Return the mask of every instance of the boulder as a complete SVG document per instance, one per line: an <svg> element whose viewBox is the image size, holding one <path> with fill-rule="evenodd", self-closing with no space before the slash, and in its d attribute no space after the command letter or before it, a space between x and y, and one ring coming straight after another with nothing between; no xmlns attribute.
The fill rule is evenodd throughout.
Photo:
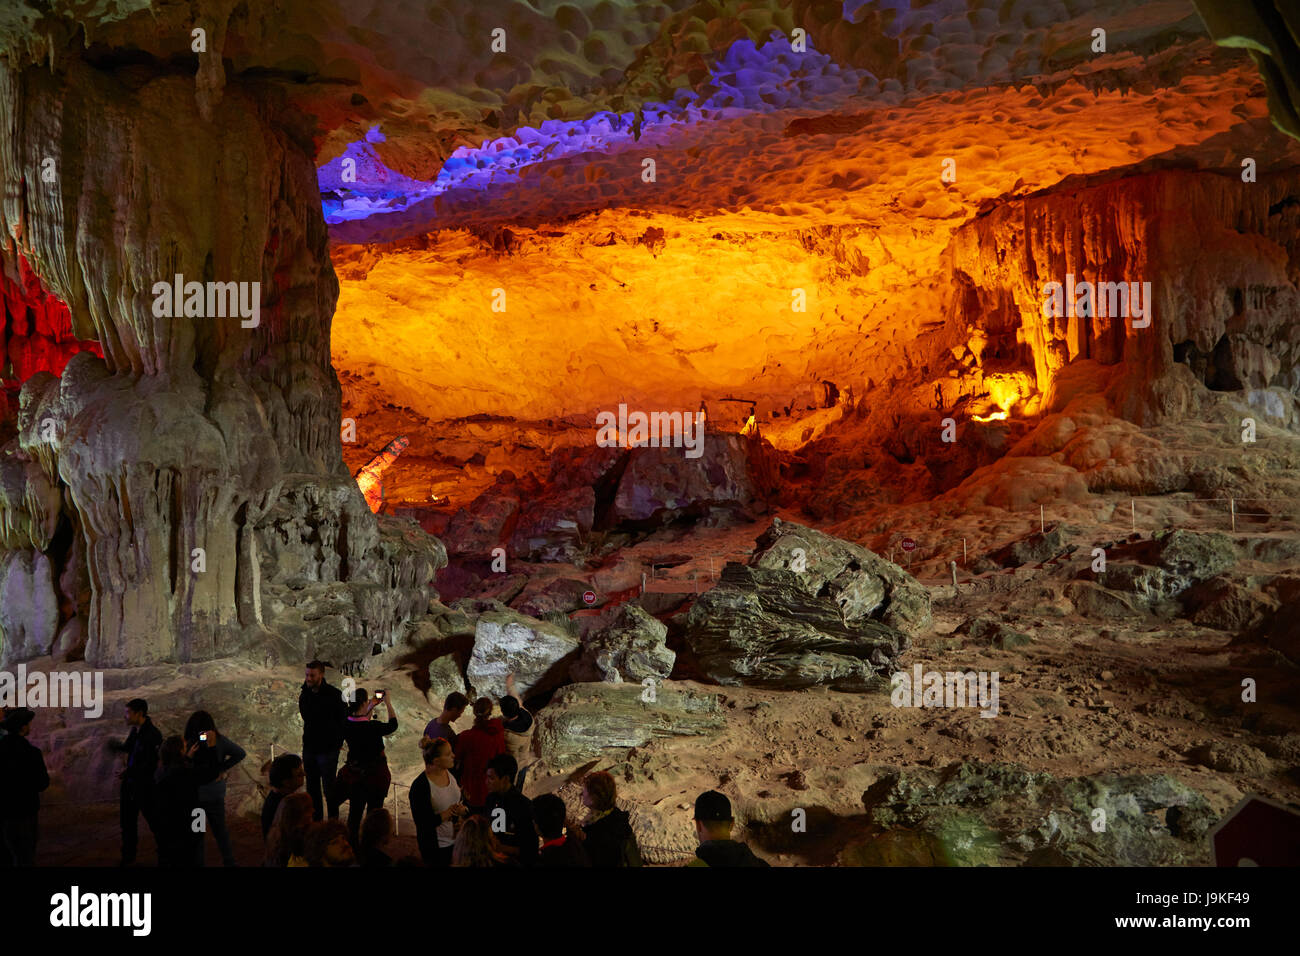
<svg viewBox="0 0 1300 956"><path fill-rule="evenodd" d="M517 498L503 496L476 500L469 509L461 507L451 519L443 536L448 550L452 554L484 561L491 561L493 549L502 545L508 540L521 505Z"/></svg>
<svg viewBox="0 0 1300 956"><path fill-rule="evenodd" d="M1128 599L1097 584L1090 581L1072 581L1065 586L1065 595L1073 604L1078 614L1085 617L1112 620L1132 619L1139 616L1140 612Z"/></svg>
<svg viewBox="0 0 1300 956"><path fill-rule="evenodd" d="M1156 533L1148 547L1150 562L1186 581L1186 586L1195 581L1207 579L1236 564L1240 557L1240 551L1228 536L1217 532L1204 533L1175 529Z"/></svg>
<svg viewBox="0 0 1300 956"><path fill-rule="evenodd" d="M977 617L967 620L957 627L954 633L965 634L978 641L985 642L998 649L1009 650L1031 643L1033 639L1028 635L1013 629L1003 622Z"/></svg>
<svg viewBox="0 0 1300 956"><path fill-rule="evenodd" d="M538 716L536 736L543 758L558 766L599 756L612 749L624 749L641 746L656 738L707 735L721 729L725 723L717 696L665 681L649 688L637 684L600 682L575 684L561 688Z"/></svg>
<svg viewBox="0 0 1300 956"><path fill-rule="evenodd" d="M1215 741L1210 743L1191 748L1187 753L1187 757L1192 763L1225 773L1244 774L1259 776L1267 776L1271 769L1271 761L1259 748L1242 743L1231 741Z"/></svg>
<svg viewBox="0 0 1300 956"><path fill-rule="evenodd" d="M600 681L640 683L647 678L667 679L671 673L677 655L665 645L668 627L637 605L629 603L621 606L614 621L597 631L584 643L582 657L571 666L570 675L574 681Z"/></svg>
<svg viewBox="0 0 1300 956"><path fill-rule="evenodd" d="M879 686L880 675L893 667L899 654L909 645L909 635L930 625L929 592L901 569L861 547L799 525L776 519L758 540L756 552L748 565L727 564L717 585L699 597L686 615L687 641L705 675L723 684L746 684L787 689L823 685L843 690L864 691Z"/></svg>
<svg viewBox="0 0 1300 956"><path fill-rule="evenodd" d="M1024 565L1041 564L1065 552L1067 548L1064 529L1058 525L1047 533L1035 532L1014 541L990 553L987 557L1002 567L1019 567Z"/></svg>
<svg viewBox="0 0 1300 956"><path fill-rule="evenodd" d="M526 587L514 602L513 606L523 614L539 618L551 612L567 613L588 607L583 596L588 591L594 590L591 584L581 580L569 578L558 578L535 590Z"/></svg>
<svg viewBox="0 0 1300 956"><path fill-rule="evenodd" d="M687 515L703 515L713 508L741 509L755 501L756 491L749 473L749 439L739 435L708 432L703 439L703 452L699 458L686 458L684 448L633 448L615 493L612 510L613 521L635 525L659 525Z"/></svg>
<svg viewBox="0 0 1300 956"><path fill-rule="evenodd" d="M1250 590L1235 583L1223 576L1218 576L1192 586L1183 596L1183 604L1192 614L1192 621L1199 625L1236 633L1248 630L1260 624L1276 607L1276 602L1255 590Z"/></svg>
<svg viewBox="0 0 1300 956"><path fill-rule="evenodd" d="M560 625L535 619L508 609L487 611L477 618L474 645L466 673L467 680L476 695L498 698L506 695L506 674L514 673L518 695L522 698L554 688L566 679L570 660L580 649L580 641Z"/></svg>
<svg viewBox="0 0 1300 956"><path fill-rule="evenodd" d="M880 688L883 673L893 668L899 654L910 644L904 632L865 617L847 622L840 602L853 603L861 594L845 594L837 589L825 595L808 594L799 572L761 569L733 563L724 567L719 584L703 594L686 615L687 641L705 675L721 684L793 689L822 685L845 691L863 691Z"/></svg>
<svg viewBox="0 0 1300 956"><path fill-rule="evenodd" d="M871 617L913 636L927 629L932 621L929 590L895 564L858 545L792 522L774 518L770 526L758 539L750 565L759 569L795 571L806 594L820 594L827 588L834 593L847 624Z"/></svg>
<svg viewBox="0 0 1300 956"><path fill-rule="evenodd" d="M466 693L465 681L453 655L445 655L432 660L428 666L429 685L428 698L436 706L440 706L445 697L453 692Z"/></svg>

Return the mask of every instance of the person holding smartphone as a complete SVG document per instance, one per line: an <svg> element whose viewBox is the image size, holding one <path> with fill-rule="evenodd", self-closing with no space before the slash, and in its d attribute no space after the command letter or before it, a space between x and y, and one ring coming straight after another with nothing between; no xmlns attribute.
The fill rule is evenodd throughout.
<svg viewBox="0 0 1300 956"><path fill-rule="evenodd" d="M208 712L200 710L193 713L187 722L184 735L187 745L198 748L192 759L196 768L211 768L212 774L208 781L199 786L198 797L207 819L207 830L213 835L225 867L237 866L227 825L225 801L227 792L227 777L230 771L246 757L245 749L218 732L212 717ZM199 867L205 865L206 840L200 840L197 850Z"/></svg>
<svg viewBox="0 0 1300 956"><path fill-rule="evenodd" d="M359 844L360 826L367 809L382 807L392 781L385 754L384 738L398 730L398 722L391 702L384 691L376 691L374 698L370 698L365 689L358 688L344 727L344 737L348 750L347 761L338 776L338 803L348 800L348 828L354 846ZM372 713L381 702L386 707L389 718L385 723L372 719Z"/></svg>

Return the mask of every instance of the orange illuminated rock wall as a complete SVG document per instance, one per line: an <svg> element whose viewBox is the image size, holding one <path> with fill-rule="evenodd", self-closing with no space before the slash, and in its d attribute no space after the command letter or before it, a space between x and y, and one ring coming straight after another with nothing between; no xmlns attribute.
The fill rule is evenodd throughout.
<svg viewBox="0 0 1300 956"><path fill-rule="evenodd" d="M1157 278L1128 272L1162 268L1168 249L1146 249L1150 235L1138 218L1159 216L1150 199L1078 209L1058 193L1054 202L1024 198L1113 170L1116 178L1173 163L1219 169L1236 179L1239 159L1224 143L1268 137L1266 105L1248 65L1228 66L1208 55L1198 70L1148 91L1087 88L1069 77L1053 89L993 88L915 98L901 108L812 117L783 113L718 121L696 136L612 155L577 157L541 167L490 197L446 205L439 232L385 244L335 245L332 255L342 285L332 334L335 367L365 376L394 402L435 420L481 413L531 419L571 416L583 423L620 402L647 408L688 409L729 395L757 401L759 422L816 405L828 381L844 398L907 379L921 408L929 404L948 351L987 334L988 371L1025 370L1038 390L1046 390L1056 369L1079 355L1118 361L1124 340L1103 326L1084 344L1078 331L1041 322L1043 270L1101 261L1122 271L1115 279ZM974 369L939 383L945 402L986 391L978 347ZM653 152L658 181L641 180L642 153ZM1273 144L1259 163L1281 162L1287 147ZM955 163L955 183L940 180L946 158ZM1109 188L1122 197L1130 187L1119 181Z"/></svg>

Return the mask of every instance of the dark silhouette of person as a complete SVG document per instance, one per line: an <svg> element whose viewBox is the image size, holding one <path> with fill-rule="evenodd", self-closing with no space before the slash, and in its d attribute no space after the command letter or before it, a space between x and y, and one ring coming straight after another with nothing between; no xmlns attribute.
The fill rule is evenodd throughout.
<svg viewBox="0 0 1300 956"><path fill-rule="evenodd" d="M212 833L222 858L223 866L230 867L237 866L226 821L226 781L229 771L246 757L245 749L218 732L214 720L208 712L200 710L192 714L186 725L184 738L188 746L200 745L192 758L196 764L205 767L215 765L215 773L199 789L200 804L205 812L208 831ZM205 840L200 840L198 846L198 866L205 865Z"/></svg>
<svg viewBox="0 0 1300 956"><path fill-rule="evenodd" d="M499 754L491 759L486 770L486 782L488 793L486 800L486 813L503 851L521 866L531 866L537 861L537 835L533 819L531 802L515 785L518 769L517 761L509 754Z"/></svg>
<svg viewBox="0 0 1300 956"><path fill-rule="evenodd" d="M268 837L279 805L285 797L302 789L305 783L305 770L302 758L296 754L282 754L272 760L269 772L269 780L271 788L264 801L261 813L261 823L264 840Z"/></svg>
<svg viewBox="0 0 1300 956"><path fill-rule="evenodd" d="M330 819L338 818L340 801L334 795L338 762L344 739L344 724L348 710L341 691L324 680L324 664L317 659L306 664L305 679L299 698L299 711L303 721L303 737L302 756L306 773L307 791L312 800L315 820L323 819L327 808Z"/></svg>
<svg viewBox="0 0 1300 956"><path fill-rule="evenodd" d="M731 839L731 832L734 821L730 801L723 793L710 790L699 795L695 803L695 826L700 843L694 860L687 866L730 867L770 867L769 863L757 857L747 845Z"/></svg>
<svg viewBox="0 0 1300 956"><path fill-rule="evenodd" d="M211 821L200 799L200 788L215 779L220 772L215 759L196 762L195 758L206 748L206 744L199 742L187 746L182 736L174 735L164 740L158 752L161 770L156 786L155 826L154 833L158 844L159 866L184 868L201 866L203 842Z"/></svg>
<svg viewBox="0 0 1300 956"><path fill-rule="evenodd" d="M131 729L125 742L110 742L110 750L126 754L126 765L118 775L122 782L120 796L120 823L122 836L121 866L133 865L136 861L138 846L138 818L142 814L157 840L157 828L155 824L155 774L158 768L159 750L164 739L148 715L148 705L144 699L136 698L128 702L125 709L126 722Z"/></svg>
<svg viewBox="0 0 1300 956"><path fill-rule="evenodd" d="M0 739L0 852L9 866L34 866L38 834L38 819L41 793L48 788L50 780L41 750L28 739L35 716L31 709L17 708L6 713L3 723L5 734Z"/></svg>
<svg viewBox="0 0 1300 956"><path fill-rule="evenodd" d="M544 794L532 800L534 823L543 842L538 855L537 865L541 867L589 867L590 863L581 840L565 833L567 809L562 799L554 794Z"/></svg>

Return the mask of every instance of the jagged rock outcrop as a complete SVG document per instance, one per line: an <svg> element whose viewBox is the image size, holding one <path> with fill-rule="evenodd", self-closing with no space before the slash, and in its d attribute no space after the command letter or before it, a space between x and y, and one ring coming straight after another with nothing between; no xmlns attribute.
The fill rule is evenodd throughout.
<svg viewBox="0 0 1300 956"><path fill-rule="evenodd" d="M1269 600L1239 595L1240 588L1221 575L1239 562L1242 550L1225 534L1174 529L1157 532L1150 540L1114 547L1102 573L1088 568L1079 572L1079 579L1066 585L1065 594L1083 616L1121 619L1144 611L1166 618L1182 614L1199 618L1198 623L1230 630L1242 629L1258 622L1272 605Z"/></svg>
<svg viewBox="0 0 1300 956"><path fill-rule="evenodd" d="M576 681L599 681L640 683L648 678L663 681L671 674L677 655L665 645L669 628L638 605L629 603L621 606L613 621L584 640L582 657L571 666L570 675Z"/></svg>
<svg viewBox="0 0 1300 956"><path fill-rule="evenodd" d="M690 459L682 448L633 448L614 497L613 516L617 521L635 524L651 522L664 523L681 516L702 514L712 507L740 508L755 501L756 493L749 469L750 444L742 435L711 433L700 436L703 445L701 457Z"/></svg>
<svg viewBox="0 0 1300 956"><path fill-rule="evenodd" d="M47 655L52 651L59 623L59 610L53 583L53 573L49 559L39 551L25 549L16 551L0 551L0 631L5 641L0 648L0 663L5 664Z"/></svg>
<svg viewBox="0 0 1300 956"><path fill-rule="evenodd" d="M748 565L730 563L724 568L719 584L702 595L688 612L685 625L687 642L704 672L719 683L791 688L824 685L843 690L863 691L879 685L880 677L909 645L909 635L930 625L929 592L897 566L856 545L778 518L758 540L755 554Z"/></svg>
<svg viewBox="0 0 1300 956"><path fill-rule="evenodd" d="M505 607L482 612L476 619L473 651L466 670L466 677L476 696L505 697L507 674L514 673L517 694L522 697L552 689L567 680L568 665L581 647L579 640L560 624L530 618Z"/></svg>

